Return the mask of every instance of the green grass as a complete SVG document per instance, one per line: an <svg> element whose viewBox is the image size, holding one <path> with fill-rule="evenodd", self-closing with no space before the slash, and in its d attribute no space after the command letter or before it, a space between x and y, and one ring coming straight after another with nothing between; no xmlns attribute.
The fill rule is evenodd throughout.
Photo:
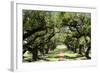
<svg viewBox="0 0 100 73"><path fill-rule="evenodd" d="M56 48L55 50L46 55L47 57L45 58L51 61L58 61L59 60L59 56L58 55L62 49L64 52L64 60L82 60L87 59L81 55L77 54L79 53L74 53L71 51L70 51L66 48L60 49L62 48Z"/></svg>
<svg viewBox="0 0 100 73"><path fill-rule="evenodd" d="M60 57L59 59L59 53L63 50L64 55L64 59L65 61L72 60L83 60L87 59L83 56L78 54L79 53L74 53L66 48L55 48L54 50L49 52L49 53L42 57L45 59L43 60L44 62L46 58L46 60L51 61L59 61ZM29 54L25 54L27 57L23 59L27 60L31 60L32 56L32 54L30 53Z"/></svg>

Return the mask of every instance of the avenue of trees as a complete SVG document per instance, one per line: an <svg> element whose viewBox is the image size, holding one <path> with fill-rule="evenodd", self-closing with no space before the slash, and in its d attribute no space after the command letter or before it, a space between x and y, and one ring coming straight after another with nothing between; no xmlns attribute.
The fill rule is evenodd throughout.
<svg viewBox="0 0 100 73"><path fill-rule="evenodd" d="M67 46L68 50L72 51L73 53L77 53L81 55L86 57L87 59L91 59L91 15L90 13L74 12L67 12L45 11L26 10L23 10L23 55L26 51L30 51L28 52L32 53L32 60L30 61L37 61L41 59L47 60L42 56L46 56L44 55L49 53L49 52L54 50L59 44L63 44Z"/></svg>

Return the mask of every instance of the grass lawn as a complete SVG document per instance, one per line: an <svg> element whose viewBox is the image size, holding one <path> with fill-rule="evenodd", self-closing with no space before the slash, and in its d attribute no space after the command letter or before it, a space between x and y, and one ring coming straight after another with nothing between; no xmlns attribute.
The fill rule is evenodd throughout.
<svg viewBox="0 0 100 73"><path fill-rule="evenodd" d="M60 56L59 55L62 50L63 52L63 56L64 54L63 59L64 61L75 60L86 60L86 57L82 56L81 55L77 53L73 53L73 52L67 49L68 48L64 46L66 45L61 45L63 46L57 47L52 51L51 50L48 54L44 54L46 55L41 57L43 57L43 59L39 60L40 62L48 60L46 61L59 61L60 60ZM25 56L24 59L25 61L32 60L32 54L29 52L27 52L23 55Z"/></svg>
<svg viewBox="0 0 100 73"><path fill-rule="evenodd" d="M59 57L60 59L59 54L62 49L64 52L64 60L85 60L86 58L82 56L77 53L74 53L66 48L56 48L56 50L55 48L53 52L52 50L49 54L46 54L46 59L48 59L50 61L59 61Z"/></svg>

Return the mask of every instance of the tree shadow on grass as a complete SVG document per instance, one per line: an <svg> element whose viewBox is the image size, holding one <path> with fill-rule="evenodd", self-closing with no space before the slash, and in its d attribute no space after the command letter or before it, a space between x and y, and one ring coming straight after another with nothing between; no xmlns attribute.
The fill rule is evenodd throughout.
<svg viewBox="0 0 100 73"><path fill-rule="evenodd" d="M79 55L74 57L66 56L65 57L66 59L77 60L77 59L82 60L87 60L87 58L83 55Z"/></svg>

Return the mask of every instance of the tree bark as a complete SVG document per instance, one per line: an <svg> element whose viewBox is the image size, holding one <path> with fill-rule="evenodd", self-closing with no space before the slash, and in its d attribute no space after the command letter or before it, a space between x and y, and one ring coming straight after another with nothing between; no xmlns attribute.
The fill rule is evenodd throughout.
<svg viewBox="0 0 100 73"><path fill-rule="evenodd" d="M33 57L32 55L32 60L35 61L39 60L38 59L38 49L37 48L33 48L32 53Z"/></svg>
<svg viewBox="0 0 100 73"><path fill-rule="evenodd" d="M82 45L80 45L79 48L79 54L83 55L82 54Z"/></svg>
<svg viewBox="0 0 100 73"><path fill-rule="evenodd" d="M90 44L89 46L85 54L85 55L87 59L91 59L90 55L89 57L90 48L91 50Z"/></svg>

